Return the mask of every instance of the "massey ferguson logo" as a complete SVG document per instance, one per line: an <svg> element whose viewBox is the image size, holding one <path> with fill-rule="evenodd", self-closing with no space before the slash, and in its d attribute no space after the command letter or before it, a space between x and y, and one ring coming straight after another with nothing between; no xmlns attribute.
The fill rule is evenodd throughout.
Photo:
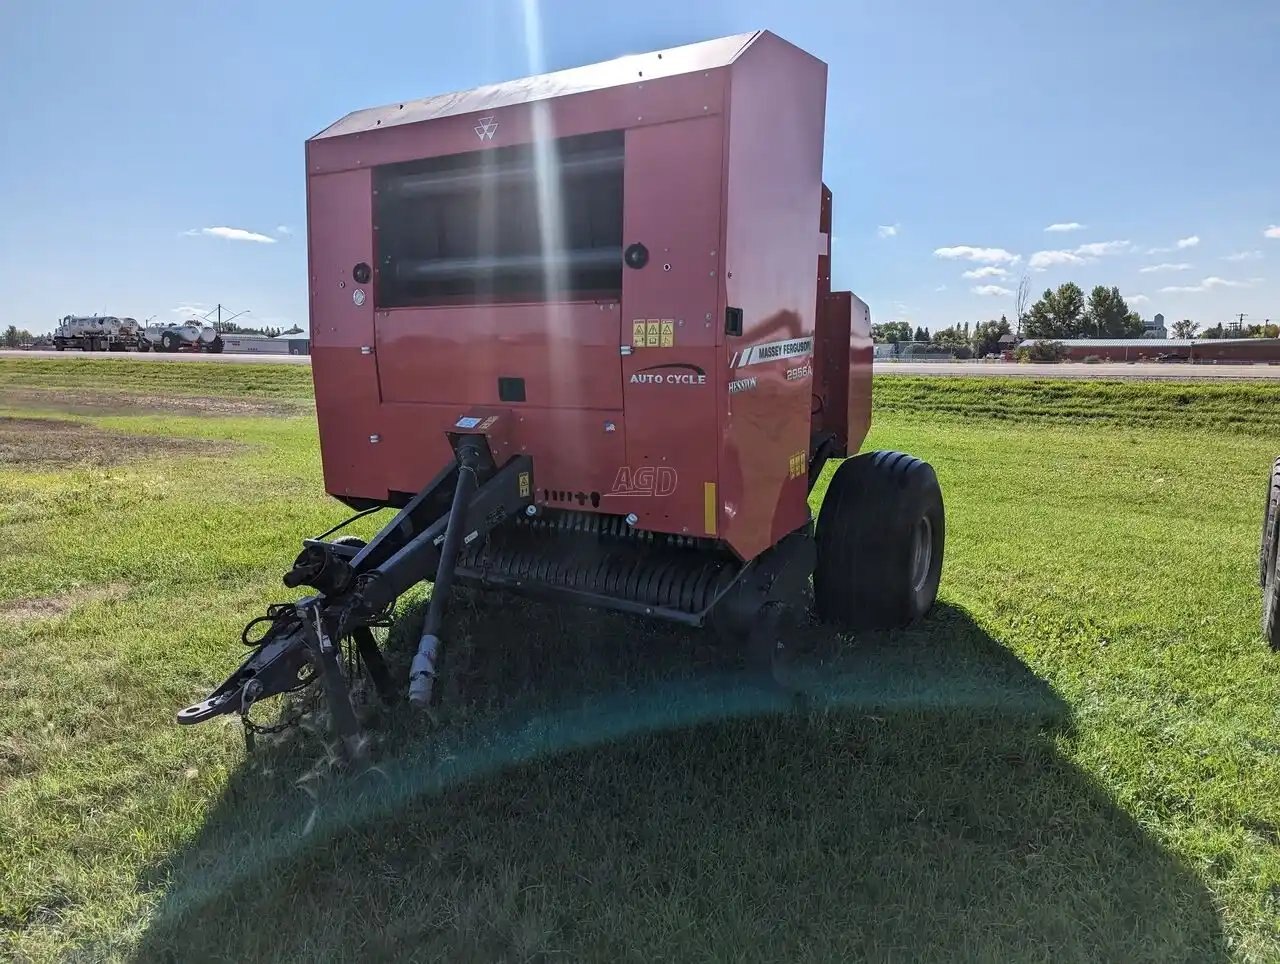
<svg viewBox="0 0 1280 964"><path fill-rule="evenodd" d="M612 489L607 495L647 496L660 497L671 495L677 487L677 474L675 468L668 466L644 466L633 468L623 465L618 472Z"/></svg>
<svg viewBox="0 0 1280 964"><path fill-rule="evenodd" d="M752 346L742 351L740 356L735 354L730 367L737 368L775 360L806 357L812 353L813 341L812 337L766 343Z"/></svg>
<svg viewBox="0 0 1280 964"><path fill-rule="evenodd" d="M651 366L633 373L630 378L630 384L698 385L704 385L708 382L705 370L700 367L690 364L673 363Z"/></svg>
<svg viewBox="0 0 1280 964"><path fill-rule="evenodd" d="M498 123L495 116L488 116L490 117L480 118L477 126L473 128L478 137L481 141L488 140L492 140L498 128Z"/></svg>

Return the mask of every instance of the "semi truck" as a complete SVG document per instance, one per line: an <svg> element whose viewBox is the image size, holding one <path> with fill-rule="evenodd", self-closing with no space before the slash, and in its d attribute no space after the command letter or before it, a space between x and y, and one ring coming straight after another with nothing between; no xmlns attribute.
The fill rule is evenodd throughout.
<svg viewBox="0 0 1280 964"><path fill-rule="evenodd" d="M76 349L86 351L123 351L141 349L142 340L136 319L111 316L68 316L61 318L53 336L55 350Z"/></svg>

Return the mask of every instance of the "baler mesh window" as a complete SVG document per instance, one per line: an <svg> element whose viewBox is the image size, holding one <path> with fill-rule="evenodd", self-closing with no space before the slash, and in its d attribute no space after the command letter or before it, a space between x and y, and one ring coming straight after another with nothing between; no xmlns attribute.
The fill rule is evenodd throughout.
<svg viewBox="0 0 1280 964"><path fill-rule="evenodd" d="M556 140L543 149L520 145L381 167L375 173L375 218L379 265L378 298L379 307L620 297L622 284L623 152L622 131ZM540 191L556 216L544 225L539 215Z"/></svg>

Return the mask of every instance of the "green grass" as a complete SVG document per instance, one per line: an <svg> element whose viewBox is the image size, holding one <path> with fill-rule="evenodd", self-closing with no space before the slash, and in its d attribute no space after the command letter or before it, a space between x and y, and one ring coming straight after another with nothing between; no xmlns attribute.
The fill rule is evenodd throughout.
<svg viewBox="0 0 1280 964"><path fill-rule="evenodd" d="M210 455L172 449L74 468L0 462L0 934L0 959L275 960L797 960L1272 961L1280 959L1280 658L1268 652L1257 630L1256 533L1273 442L1258 421L1178 419L1178 410L1208 414L1276 406L1252 387L1066 384L1024 393L1001 382L880 379L872 446L908 449L934 463L947 495L948 540L942 604L919 630L844 641L805 625L807 702L797 706L742 679L735 655L708 638L620 617L501 599L464 598L451 621L447 688L438 720L396 713L371 720L381 770L353 784L330 772L319 736L309 729L264 744L247 760L235 726L175 727L171 715L235 666L242 623L283 594L278 581L302 534L321 531L341 515L323 495L311 417L85 416L84 451L110 451L108 432L210 440ZM163 388L196 397L245 391L241 366L173 365L186 380ZM94 389L94 374L126 363L14 370L4 361L0 382ZM392 659L404 669L413 619L393 630ZM19 600L44 602L43 617L15 619ZM137 386L112 372L108 390L124 399ZM306 380L266 392L305 397Z"/></svg>
<svg viewBox="0 0 1280 964"><path fill-rule="evenodd" d="M292 364L168 362L142 361L122 357L87 359L0 359L0 388L82 389L122 392L310 400L312 396L312 379L310 366Z"/></svg>
<svg viewBox="0 0 1280 964"><path fill-rule="evenodd" d="M927 418L944 415L967 419L992 419L1026 424L1049 422L1102 426L1161 427L1182 430L1197 428L1275 436L1280 433L1280 392L1270 383L1158 382L1016 378L942 378L893 375L876 379L876 405L890 411Z"/></svg>

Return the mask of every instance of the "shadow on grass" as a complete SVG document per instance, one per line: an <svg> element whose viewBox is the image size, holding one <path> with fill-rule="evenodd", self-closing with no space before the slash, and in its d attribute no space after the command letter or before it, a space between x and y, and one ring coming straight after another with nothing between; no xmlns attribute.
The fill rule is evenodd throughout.
<svg viewBox="0 0 1280 964"><path fill-rule="evenodd" d="M736 669L734 655L705 636L613 616L502 600L467 606L455 621L443 723L396 713L375 725L379 769L354 783L326 774L297 783L318 754L313 736L261 748L236 774L199 836L141 886L165 891L136 955L142 961L439 959L444 960L893 960L1214 961L1227 955L1210 897L1189 869L1165 852L1055 749L1071 737L1068 710L1049 688L959 609L942 605L918 631L841 643L816 625L796 629L808 652L796 675L806 699L798 702L754 683ZM409 643L391 641L404 669Z"/></svg>

